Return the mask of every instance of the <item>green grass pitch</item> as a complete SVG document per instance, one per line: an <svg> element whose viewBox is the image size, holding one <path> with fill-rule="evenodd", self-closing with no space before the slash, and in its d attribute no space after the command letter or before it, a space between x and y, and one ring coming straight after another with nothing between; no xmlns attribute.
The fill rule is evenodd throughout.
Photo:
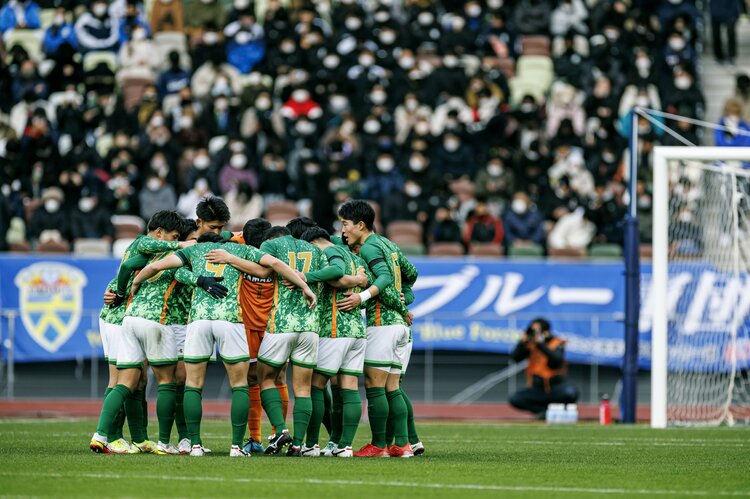
<svg viewBox="0 0 750 499"><path fill-rule="evenodd" d="M421 423L419 429L427 450L426 456L409 459L376 459L288 458L281 456L255 456L248 459L228 459L230 423L216 420L203 422L204 442L215 454L200 459L187 456L122 455L97 455L88 451L88 443L95 426L95 420L0 419L0 497L22 496L87 497L174 497L223 498L336 497L360 499L398 497L460 498L491 497L575 498L584 497L697 497L750 496L750 428L674 429L658 431L643 427L603 427L582 424L574 427ZM367 437L368 428L362 425L355 444L360 446ZM156 431L153 419L149 430Z"/></svg>

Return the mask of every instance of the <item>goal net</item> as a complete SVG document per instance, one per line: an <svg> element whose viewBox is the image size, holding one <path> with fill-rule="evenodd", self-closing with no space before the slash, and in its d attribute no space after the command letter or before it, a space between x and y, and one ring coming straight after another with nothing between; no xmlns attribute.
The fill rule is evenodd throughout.
<svg viewBox="0 0 750 499"><path fill-rule="evenodd" d="M653 215L653 253L651 289L642 306L652 311L652 426L733 424L750 422L750 196L750 148L678 147L657 147L654 154Z"/></svg>

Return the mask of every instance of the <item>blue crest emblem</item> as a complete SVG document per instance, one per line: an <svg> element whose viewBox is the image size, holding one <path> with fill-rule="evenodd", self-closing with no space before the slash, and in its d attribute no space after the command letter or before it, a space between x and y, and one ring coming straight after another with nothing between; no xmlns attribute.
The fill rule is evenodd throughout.
<svg viewBox="0 0 750 499"><path fill-rule="evenodd" d="M80 322L83 302L82 291L87 282L86 275L79 269L69 265L53 262L42 262L26 267L17 274L14 281L19 290L19 300L22 323L33 340L48 352L55 353L74 334Z"/></svg>

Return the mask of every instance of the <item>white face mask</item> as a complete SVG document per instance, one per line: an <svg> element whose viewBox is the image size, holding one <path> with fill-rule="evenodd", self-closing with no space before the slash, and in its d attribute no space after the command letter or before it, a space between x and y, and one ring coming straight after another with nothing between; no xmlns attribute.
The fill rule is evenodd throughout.
<svg viewBox="0 0 750 499"><path fill-rule="evenodd" d="M161 181L157 178L152 178L147 181L147 189L151 191L158 191L161 187Z"/></svg>
<svg viewBox="0 0 750 499"><path fill-rule="evenodd" d="M685 90L689 88L690 88L691 84L692 83L690 78L688 77L677 77L674 82L676 88L680 90Z"/></svg>
<svg viewBox="0 0 750 499"><path fill-rule="evenodd" d="M368 133L370 134L374 134L380 131L381 127L380 123L378 121L374 120L368 120L364 123L363 128L363 130Z"/></svg>
<svg viewBox="0 0 750 499"><path fill-rule="evenodd" d="M215 32L208 32L204 33L202 38L204 43L208 45L212 45L217 43L219 40L219 35Z"/></svg>
<svg viewBox="0 0 750 499"><path fill-rule="evenodd" d="M496 9L500 9L503 5L503 0L487 0L487 6L494 10Z"/></svg>
<svg viewBox="0 0 750 499"><path fill-rule="evenodd" d="M648 97L638 97L636 100L636 105L640 107L645 107L645 108L649 107L650 102L649 101Z"/></svg>
<svg viewBox="0 0 750 499"><path fill-rule="evenodd" d="M481 13L481 7L477 4L470 4L466 9L466 13L471 17L478 17Z"/></svg>
<svg viewBox="0 0 750 499"><path fill-rule="evenodd" d="M359 64L365 67L369 67L370 66L374 63L374 59L371 55L367 54L366 54L359 56L358 60Z"/></svg>
<svg viewBox="0 0 750 499"><path fill-rule="evenodd" d="M333 111L338 113L343 111L347 109L348 105L348 100L345 96L339 95L333 95L330 99L330 106Z"/></svg>
<svg viewBox="0 0 750 499"><path fill-rule="evenodd" d="M107 5L103 3L97 3L93 5L92 10L92 11L96 17L102 17L106 14L107 10Z"/></svg>
<svg viewBox="0 0 750 499"><path fill-rule="evenodd" d="M498 176L502 174L503 172L503 167L499 165L495 164L491 164L487 166L487 171L490 176Z"/></svg>
<svg viewBox="0 0 750 499"><path fill-rule="evenodd" d="M296 89L292 94L292 99L296 102L300 103L305 101L309 99L310 95L308 91L303 89Z"/></svg>
<svg viewBox="0 0 750 499"><path fill-rule="evenodd" d="M648 58L644 57L641 57L636 59L635 64L636 68L640 71L645 72L649 70L651 66L651 62Z"/></svg>
<svg viewBox="0 0 750 499"><path fill-rule="evenodd" d="M411 183L406 185L405 184L404 190L407 195L408 196L414 198L412 197L417 197L421 194L422 190L420 186L416 184Z"/></svg>
<svg viewBox="0 0 750 499"><path fill-rule="evenodd" d="M678 52L685 48L685 41L681 38L670 38L669 43L670 48L675 51Z"/></svg>
<svg viewBox="0 0 750 499"><path fill-rule="evenodd" d="M95 201L93 198L85 197L80 199L78 204L79 210L85 213L91 212L95 205Z"/></svg>
<svg viewBox="0 0 750 499"><path fill-rule="evenodd" d="M50 213L55 213L59 211L60 207L60 203L58 200L54 199L49 199L44 202L44 204L45 210Z"/></svg>
<svg viewBox="0 0 750 499"><path fill-rule="evenodd" d="M345 21L345 25L347 29L351 31L355 31L359 29L362 25L362 21L359 18L355 17L348 17Z"/></svg>
<svg viewBox="0 0 750 499"><path fill-rule="evenodd" d="M196 181L194 185L194 190L198 193L204 193L208 191L208 183L206 179L202 178Z"/></svg>
<svg viewBox="0 0 750 499"><path fill-rule="evenodd" d="M53 23L54 25L59 26L63 24L64 24L65 20L64 15L59 14L55 16Z"/></svg>
<svg viewBox="0 0 750 499"><path fill-rule="evenodd" d="M527 204L524 200L520 199L516 199L512 201L511 208L514 213L519 214L524 214L527 210Z"/></svg>
<svg viewBox="0 0 750 499"><path fill-rule="evenodd" d="M457 66L458 64L458 60L456 56L449 55L444 57L443 62L445 66L449 68L453 68Z"/></svg>
<svg viewBox="0 0 750 499"><path fill-rule="evenodd" d="M460 142L458 140L450 139L449 139L444 141L444 147L447 151L451 152L455 152L460 146Z"/></svg>
<svg viewBox="0 0 750 499"><path fill-rule="evenodd" d="M414 99L410 99L405 101L405 108L410 111L413 111L417 109L418 105L418 101Z"/></svg>
<svg viewBox="0 0 750 499"><path fill-rule="evenodd" d="M164 125L164 121L163 117L159 116L156 116L151 119L150 124L152 127L156 128L160 127Z"/></svg>
<svg viewBox="0 0 750 499"><path fill-rule="evenodd" d="M383 44L389 45L394 43L396 39L396 34L392 31L384 31L380 34L379 38L380 40Z"/></svg>
<svg viewBox="0 0 750 499"><path fill-rule="evenodd" d="M210 165L210 161L209 157L204 155L200 155L200 156L195 157L193 163L194 167L199 170L203 170L207 169Z"/></svg>
<svg viewBox="0 0 750 499"><path fill-rule="evenodd" d="M193 123L193 118L190 116L182 116L179 121L180 127L182 129L188 129L192 127Z"/></svg>
<svg viewBox="0 0 750 499"><path fill-rule="evenodd" d="M328 69L335 69L339 66L340 62L340 58L337 55L332 54L325 56L322 62L323 62L323 66L327 68Z"/></svg>
<svg viewBox="0 0 750 499"><path fill-rule="evenodd" d="M399 59L399 66L403 69L408 70L413 68L415 64L415 58L406 56Z"/></svg>
<svg viewBox="0 0 750 499"><path fill-rule="evenodd" d="M382 90L375 90L377 91L373 91L370 95L372 102L378 105L382 105L386 101L387 97L387 93Z"/></svg>
<svg viewBox="0 0 750 499"><path fill-rule="evenodd" d="M145 39L146 38L146 34L145 30L141 29L137 29L132 32L132 39L135 41L140 41Z"/></svg>
<svg viewBox="0 0 750 499"><path fill-rule="evenodd" d="M418 23L424 26L426 26L432 24L434 20L434 17L432 13L428 12L421 12L417 17Z"/></svg>
<svg viewBox="0 0 750 499"><path fill-rule="evenodd" d="M271 106L271 101L268 97L262 96L264 97L258 97L255 102L255 108L262 111L268 110Z"/></svg>
<svg viewBox="0 0 750 499"><path fill-rule="evenodd" d="M305 120L301 120L295 125L295 129L302 135L309 135L315 132L316 128L315 124L309 121Z"/></svg>
<svg viewBox="0 0 750 499"><path fill-rule="evenodd" d="M216 111L223 112L227 110L228 106L228 101L225 99L219 99L215 101L215 107Z"/></svg>
<svg viewBox="0 0 750 499"><path fill-rule="evenodd" d="M373 17L378 23L383 23L387 22L390 18L390 14L386 11L382 10L375 13Z"/></svg>
<svg viewBox="0 0 750 499"><path fill-rule="evenodd" d="M247 163L247 157L242 154L233 154L230 159L230 167L237 169L241 169L245 167Z"/></svg>
<svg viewBox="0 0 750 499"><path fill-rule="evenodd" d="M236 10L243 10L248 8L250 4L250 0L234 0L233 4Z"/></svg>
<svg viewBox="0 0 750 499"><path fill-rule="evenodd" d="M423 159L419 157L412 157L409 162L409 166L411 170L417 172L421 171L425 169L426 165Z"/></svg>
<svg viewBox="0 0 750 499"><path fill-rule="evenodd" d="M392 158L382 158L377 161L376 165L379 171L384 172L382 173L387 173L393 170L394 166L394 162Z"/></svg>
<svg viewBox="0 0 750 499"><path fill-rule="evenodd" d="M419 135L427 135L429 132L429 125L427 122L421 121L417 123L416 123L414 129L415 127L415 132Z"/></svg>

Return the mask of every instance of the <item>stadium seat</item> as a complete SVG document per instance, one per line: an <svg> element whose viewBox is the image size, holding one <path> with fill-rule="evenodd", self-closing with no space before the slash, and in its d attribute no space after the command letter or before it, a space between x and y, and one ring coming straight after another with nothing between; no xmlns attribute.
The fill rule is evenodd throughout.
<svg viewBox="0 0 750 499"><path fill-rule="evenodd" d="M51 241L41 242L37 245L36 250L37 253L70 253L70 244L65 241L49 240Z"/></svg>
<svg viewBox="0 0 750 499"><path fill-rule="evenodd" d="M292 201L279 201L270 203L266 206L265 213L265 218L269 220L290 220L299 216L299 212L296 204Z"/></svg>
<svg viewBox="0 0 750 499"><path fill-rule="evenodd" d="M516 73L515 66L515 61L510 58L497 58L496 61L496 65L503 73L508 80L514 77Z"/></svg>
<svg viewBox="0 0 750 499"><path fill-rule="evenodd" d="M113 73L117 73L118 67L117 57L115 53L110 51L93 51L86 53L83 57L83 67L84 71L91 71L99 64L103 62L111 69Z"/></svg>
<svg viewBox="0 0 750 499"><path fill-rule="evenodd" d="M493 257L501 257L504 253L503 247L499 244L489 243L472 243L471 248L470 246L469 254L474 256Z"/></svg>
<svg viewBox="0 0 750 499"><path fill-rule="evenodd" d="M466 253L462 244L458 243L442 242L444 243L434 243L430 245L428 252L428 256L462 256Z"/></svg>
<svg viewBox="0 0 750 499"><path fill-rule="evenodd" d="M134 241L134 238L122 238L114 241L112 248L113 257L118 258L122 258L129 245Z"/></svg>
<svg viewBox="0 0 750 499"><path fill-rule="evenodd" d="M42 30L13 29L6 32L4 36L4 45L7 49L11 49L15 45L21 45L26 51L31 59L38 62L43 59L42 42L44 31Z"/></svg>
<svg viewBox="0 0 750 499"><path fill-rule="evenodd" d="M134 238L143 233L145 229L145 222L140 217L129 215L112 215L111 220L115 230L115 239L128 238Z"/></svg>
<svg viewBox="0 0 750 499"><path fill-rule="evenodd" d="M616 244L593 244L589 249L589 257L593 259L621 259L623 256L623 252L622 247Z"/></svg>
<svg viewBox="0 0 750 499"><path fill-rule="evenodd" d="M551 41L549 37L542 35L526 35L521 37L522 54L525 56L543 56L547 57L550 56Z"/></svg>
<svg viewBox="0 0 750 499"><path fill-rule="evenodd" d="M397 243L403 254L407 256L421 256L425 254L425 246L420 243Z"/></svg>
<svg viewBox="0 0 750 499"><path fill-rule="evenodd" d="M27 241L21 241L17 242L8 244L8 251L13 252L22 252L26 253L31 251L31 244Z"/></svg>
<svg viewBox="0 0 750 499"><path fill-rule="evenodd" d="M168 56L171 51L177 51L180 55L180 65L184 68L191 68L191 59L188 53L187 43L187 39L184 33L180 32L173 32L163 32L155 33L153 37L154 42L160 53L163 64L163 70L169 66L169 58Z"/></svg>
<svg viewBox="0 0 750 499"><path fill-rule="evenodd" d="M527 259L544 259L544 250L542 246L538 244L531 243L529 244L513 244L508 251L508 256L512 258Z"/></svg>
<svg viewBox="0 0 750 499"><path fill-rule="evenodd" d="M392 221L386 228L386 236L396 244L405 243L421 243L423 240L423 227L419 222L413 221Z"/></svg>
<svg viewBox="0 0 750 499"><path fill-rule="evenodd" d="M74 254L78 256L109 256L110 252L110 245L107 241L99 239L79 239L74 242Z"/></svg>
<svg viewBox="0 0 750 499"><path fill-rule="evenodd" d="M579 248L548 248L548 255L553 258L576 259L583 259L587 254L585 249Z"/></svg>

